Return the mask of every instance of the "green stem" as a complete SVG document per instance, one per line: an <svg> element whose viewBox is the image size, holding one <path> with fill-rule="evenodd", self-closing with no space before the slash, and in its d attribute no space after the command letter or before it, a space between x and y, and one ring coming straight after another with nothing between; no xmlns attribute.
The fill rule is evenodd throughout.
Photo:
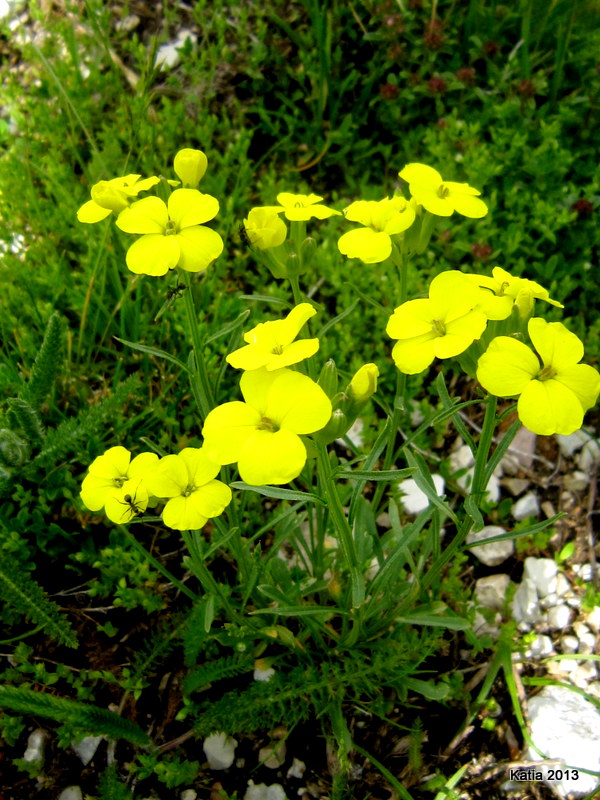
<svg viewBox="0 0 600 800"><path fill-rule="evenodd" d="M344 560L350 573L352 601L352 607L359 607L364 601L364 580L360 572L355 544L348 520L344 512L337 488L331 474L331 467L326 446L320 443L316 443L319 477L326 496L328 509L334 528L339 540Z"/></svg>
<svg viewBox="0 0 600 800"><path fill-rule="evenodd" d="M126 537L130 543L143 557L147 561L171 583L179 589L184 594L193 601L197 600L197 595L180 581L162 564L148 552L148 551L125 526L119 525L118 528Z"/></svg>
<svg viewBox="0 0 600 800"><path fill-rule="evenodd" d="M486 487L482 485L484 480L490 449L493 439L496 423L497 397L489 394L486 401L486 407L484 420L480 437L477 448L472 487L471 493L476 496L484 491Z"/></svg>
<svg viewBox="0 0 600 800"><path fill-rule="evenodd" d="M193 299L191 274L181 269L180 274L187 288L184 294L187 317L193 346L195 366L195 371L190 377L191 387L203 421L214 405L214 401L206 367L202 342L199 330L199 326Z"/></svg>

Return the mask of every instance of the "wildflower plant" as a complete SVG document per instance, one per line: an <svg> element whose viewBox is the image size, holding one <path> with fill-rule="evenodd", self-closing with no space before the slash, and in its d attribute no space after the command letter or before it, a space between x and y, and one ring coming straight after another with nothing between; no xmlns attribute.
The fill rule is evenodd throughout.
<svg viewBox="0 0 600 800"><path fill-rule="evenodd" d="M375 682L442 700L448 686L415 677L427 652L425 630L462 630L470 626L459 609L442 600L444 573L462 553L469 532L483 528L487 483L522 424L540 435L575 432L600 394L600 377L593 367L581 363L584 346L565 324L533 316L536 299L555 309L564 308L541 284L495 266L490 276L446 270L432 278L425 297L407 297L407 265L428 247L436 217L481 218L489 211L478 190L465 183L444 180L431 166L411 162L398 173L410 192L377 201L355 200L341 214L313 194L279 193L276 205L251 208L242 224L254 259L289 286L290 312L260 316L244 331L245 313L211 338L233 337L220 369L239 370L239 389L222 396L218 373L207 361L205 320L192 295L193 273L205 271L224 249L219 232L204 225L217 217L219 200L197 190L208 163L203 153L187 148L175 156L175 172L183 185L144 183L144 191L161 188L162 196L137 197L138 177L118 186L119 202L108 208L121 232L139 235L125 256L128 269L158 280L173 268L186 286L186 316L191 349L188 359L131 341L127 345L176 364L189 378L196 420L191 442L177 451L133 454L119 443L94 459L80 489L83 505L123 527L135 548L144 549L133 525L150 521L180 531L189 552L187 563L199 584L197 592L182 583L155 559L152 563L201 608L201 641L223 643L275 669L359 656L377 670ZM320 225L351 226L338 237L339 258L356 259L378 279L391 276L391 307L378 305L379 328L371 333L381 352L377 363L364 364L352 375L351 364L319 363L322 342L332 325L342 325L345 311L325 324L319 297L308 298L300 280L317 253ZM475 469L468 494L459 498L439 497L428 464L413 440L430 426L452 422L472 452ZM414 430L407 408L410 377L435 368L439 407ZM350 457L338 444L371 403L382 411L374 441L368 450L353 444ZM427 508L412 521L405 520L397 499L399 481L411 477L429 500ZM479 381L476 399L451 398L444 374L449 367ZM334 698L329 688L325 705L340 743L350 741L341 706L346 688ZM211 574L209 556L222 550L237 572L228 584ZM469 432L460 413L474 404L484 406L484 419L478 437ZM406 671L373 653L404 654L410 637L418 639ZM227 728L227 717L208 713L198 725L206 733ZM285 540L295 548L294 576L275 554ZM385 361L396 366L395 390L379 377ZM259 526L247 510L267 497L270 506L258 506L266 524ZM390 522L383 534L375 524L385 510ZM275 544L257 544L268 533ZM553 524L554 518L536 526L536 531ZM448 530L442 547L441 526Z"/></svg>

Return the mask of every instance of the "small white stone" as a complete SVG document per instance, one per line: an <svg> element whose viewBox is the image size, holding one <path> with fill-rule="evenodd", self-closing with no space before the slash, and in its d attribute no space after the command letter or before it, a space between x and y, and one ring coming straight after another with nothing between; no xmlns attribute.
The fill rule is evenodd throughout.
<svg viewBox="0 0 600 800"><path fill-rule="evenodd" d="M561 678L575 671L578 665L576 660L566 659L555 660L557 661L552 660L545 663L549 674L555 675Z"/></svg>
<svg viewBox="0 0 600 800"><path fill-rule="evenodd" d="M283 788L280 784L273 784L269 786L265 784L255 784L250 780L245 794L243 800L287 800L285 792Z"/></svg>
<svg viewBox="0 0 600 800"><path fill-rule="evenodd" d="M577 652L579 647L579 641L576 636L566 634L561 637L560 641L563 654L572 654Z"/></svg>
<svg viewBox="0 0 600 800"><path fill-rule="evenodd" d="M203 749L209 765L209 769L220 770L228 769L233 763L235 756L235 749L237 745L237 741L222 732L213 734L205 739L203 745Z"/></svg>
<svg viewBox="0 0 600 800"><path fill-rule="evenodd" d="M71 742L71 747L81 760L84 766L87 766L93 758L100 743L104 737L102 736L88 736L83 738L80 742Z"/></svg>
<svg viewBox="0 0 600 800"><path fill-rule="evenodd" d="M306 769L305 763L298 759L294 757L292 765L287 772L286 777L290 778L294 778L301 779Z"/></svg>
<svg viewBox="0 0 600 800"><path fill-rule="evenodd" d="M598 677L598 671L595 663L588 660L586 660L579 664L576 670L574 670L570 677L574 684L580 688L587 689L588 684L593 681Z"/></svg>
<svg viewBox="0 0 600 800"><path fill-rule="evenodd" d="M547 619L549 627L554 630L564 630L569 626L572 616L572 610L566 605L560 605L549 609L547 613Z"/></svg>
<svg viewBox="0 0 600 800"><path fill-rule="evenodd" d="M157 51L154 65L162 70L172 68L178 65L181 59L180 49L184 46L189 38L192 42L196 44L197 38L191 30L186 29L182 29L175 40L169 43L160 46Z"/></svg>
<svg viewBox="0 0 600 800"><path fill-rule="evenodd" d="M534 583L538 596L543 597L556 592L558 568L556 564L552 559L528 557L525 560L524 577L528 578Z"/></svg>
<svg viewBox="0 0 600 800"><path fill-rule="evenodd" d="M507 473L514 474L518 471L520 467L530 468L533 463L533 458L536 449L537 435L533 433L523 426L518 431L508 451L502 460L503 467Z"/></svg>
<svg viewBox="0 0 600 800"><path fill-rule="evenodd" d="M424 492L421 491L414 480L410 478L399 483L398 487L403 494L400 499L401 504L406 512L412 515L417 515L426 509L429 505L429 500ZM432 474L432 478L438 496L442 496L445 488L445 482L443 477L438 474Z"/></svg>
<svg viewBox="0 0 600 800"><path fill-rule="evenodd" d="M545 610L556 606L558 601L558 597L557 593L551 593L540 599L540 607Z"/></svg>
<svg viewBox="0 0 600 800"><path fill-rule="evenodd" d="M585 473L589 473L600 460L600 446L595 439L590 439L583 447L577 459L577 466Z"/></svg>
<svg viewBox="0 0 600 800"><path fill-rule="evenodd" d="M589 433L582 429L580 429L569 435L557 435L556 438L561 454L566 457L569 457L582 448L591 438Z"/></svg>
<svg viewBox="0 0 600 800"><path fill-rule="evenodd" d="M514 496L520 496L525 492L530 485L530 480L519 478L512 478L506 478L502 480L502 485Z"/></svg>
<svg viewBox="0 0 600 800"><path fill-rule="evenodd" d="M556 593L558 596L562 596L570 590L571 586L567 578L563 573L558 573L556 579Z"/></svg>
<svg viewBox="0 0 600 800"><path fill-rule="evenodd" d="M532 642L527 652L527 656L535 658L540 658L554 654L553 644L551 638L545 635L538 635Z"/></svg>
<svg viewBox="0 0 600 800"><path fill-rule="evenodd" d="M363 433L364 427L363 419L357 418L345 435L356 448L362 447L364 443L364 437ZM345 445L344 438L341 437L336 440L337 444Z"/></svg>
<svg viewBox="0 0 600 800"><path fill-rule="evenodd" d="M600 633L600 606L594 606L594 608L585 615L585 622L587 626L597 633Z"/></svg>
<svg viewBox="0 0 600 800"><path fill-rule="evenodd" d="M500 633L500 627L502 620L501 614L497 611L494 615L493 622L489 623L483 615L478 611L476 611L473 626L473 631L477 637L481 637L487 635L494 639L497 639Z"/></svg>
<svg viewBox="0 0 600 800"><path fill-rule="evenodd" d="M117 21L115 25L115 29L119 32L129 33L135 29L139 25L141 20L139 16L135 14L130 14L122 19Z"/></svg>
<svg viewBox="0 0 600 800"><path fill-rule="evenodd" d="M500 611L504 603L507 588L510 582L509 576L505 574L497 574L477 579L475 586L475 596L478 602L485 607Z"/></svg>
<svg viewBox="0 0 600 800"><path fill-rule="evenodd" d="M507 560L514 552L514 541L508 538L507 540L495 542L485 545L480 545L466 548L477 557L479 561L487 566L496 566ZM480 542L506 533L505 529L499 526L492 525L485 527L479 531L469 533L466 539L466 544L471 544L475 542Z"/></svg>
<svg viewBox="0 0 600 800"><path fill-rule="evenodd" d="M520 521L526 518L539 515L540 509L538 499L534 492L528 492L515 503L512 507L511 512L515 520Z"/></svg>
<svg viewBox="0 0 600 800"><path fill-rule="evenodd" d="M534 624L541 619L541 615L538 600L538 596L534 582L530 578L525 578L518 587L513 599L512 606L512 610L513 618L519 623Z"/></svg>
<svg viewBox="0 0 600 800"><path fill-rule="evenodd" d="M27 742L27 748L22 758L27 762L43 765L44 759L45 744L48 736L44 729L38 728L29 735Z"/></svg>
<svg viewBox="0 0 600 800"><path fill-rule="evenodd" d="M270 680L273 675L275 674L275 670L272 668L260 669L262 668L256 668L253 673L253 677L255 681L265 682Z"/></svg>
<svg viewBox="0 0 600 800"><path fill-rule="evenodd" d="M281 741L274 742L260 749L258 756L259 763L270 769L277 769L284 763L286 756L286 746L284 740L279 740Z"/></svg>
<svg viewBox="0 0 600 800"><path fill-rule="evenodd" d="M584 491L587 487L590 480L589 475L579 470L577 470L569 475L565 475L563 481L564 487L570 491L579 492Z"/></svg>
<svg viewBox="0 0 600 800"><path fill-rule="evenodd" d="M69 786L62 791L57 800L82 800L82 789L78 786Z"/></svg>
<svg viewBox="0 0 600 800"><path fill-rule="evenodd" d="M600 699L600 681L594 681L587 685L586 691L593 696Z"/></svg>
<svg viewBox="0 0 600 800"><path fill-rule="evenodd" d="M182 791L180 796L180 800L196 800L198 795L194 789L187 789Z"/></svg>
<svg viewBox="0 0 600 800"><path fill-rule="evenodd" d="M580 644L579 648L579 652L586 654L590 654L594 653L596 645L596 638L595 634L590 631L585 633L578 634L578 639Z"/></svg>
<svg viewBox="0 0 600 800"><path fill-rule="evenodd" d="M588 582L592 580L593 573L591 564L586 563L584 564L577 564L573 565L573 572L579 577Z"/></svg>
<svg viewBox="0 0 600 800"><path fill-rule="evenodd" d="M561 759L567 765L574 766L593 771L600 771L600 711L591 703L580 695L564 687L554 686L545 686L539 694L529 700L528 708L531 736L534 745L549 759ZM593 792L599 784L598 778L579 770L577 781L571 776L551 785L564 796L570 793L577 795ZM526 757L532 761L538 762L541 757L535 749L530 747ZM537 769L543 770L545 776L548 768L540 765Z"/></svg>

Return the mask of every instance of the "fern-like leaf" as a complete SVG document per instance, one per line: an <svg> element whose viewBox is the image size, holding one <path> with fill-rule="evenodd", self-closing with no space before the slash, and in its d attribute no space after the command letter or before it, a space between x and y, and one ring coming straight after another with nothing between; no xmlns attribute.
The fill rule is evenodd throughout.
<svg viewBox="0 0 600 800"><path fill-rule="evenodd" d="M40 445L45 435L45 430L39 414L35 409L28 401L21 398L10 398L8 401L8 409L7 416L13 428L18 429L21 434L26 438L31 445Z"/></svg>
<svg viewBox="0 0 600 800"><path fill-rule="evenodd" d="M20 398L29 402L33 407L38 408L49 394L62 363L62 334L63 322L62 317L55 311L49 318L40 350L32 368L30 378L20 394Z"/></svg>
<svg viewBox="0 0 600 800"><path fill-rule="evenodd" d="M19 688L0 684L0 707L22 714L46 717L94 735L103 735L112 739L123 739L137 745L147 746L151 743L149 737L137 724L103 708L39 692L26 688Z"/></svg>
<svg viewBox="0 0 600 800"><path fill-rule="evenodd" d="M18 610L31 622L36 625L42 625L45 631L50 637L67 646L74 648L79 644L69 621L62 615L58 607L46 594L40 585L28 575L10 555L4 554L0 563L0 598Z"/></svg>
<svg viewBox="0 0 600 800"><path fill-rule="evenodd" d="M100 779L98 786L99 795L97 800L132 800L132 795L128 788L119 780L116 767L113 763L104 771Z"/></svg>
<svg viewBox="0 0 600 800"><path fill-rule="evenodd" d="M246 655L236 655L211 661L193 670L187 674L184 680L183 685L184 694L188 695L202 687L220 680L227 678L231 678L249 671L253 669L254 665L254 657Z"/></svg>

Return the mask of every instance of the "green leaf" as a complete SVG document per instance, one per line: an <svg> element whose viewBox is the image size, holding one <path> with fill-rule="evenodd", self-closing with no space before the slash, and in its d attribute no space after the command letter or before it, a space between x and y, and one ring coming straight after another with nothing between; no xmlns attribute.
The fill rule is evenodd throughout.
<svg viewBox="0 0 600 800"><path fill-rule="evenodd" d="M278 499L283 499L293 501L300 501L314 503L318 503L322 505L327 505L324 499L315 494L283 489L271 486L251 486L242 481L237 481L230 484L230 487L246 491L252 491L267 497Z"/></svg>
<svg viewBox="0 0 600 800"><path fill-rule="evenodd" d="M445 700L449 693L449 685L441 683L436 684L433 680L425 681L410 677L405 677L403 681L404 685L409 689L418 693L430 700L439 701Z"/></svg>
<svg viewBox="0 0 600 800"><path fill-rule="evenodd" d="M415 470L413 477L418 487L427 497L430 503L451 519L458 525L458 520L455 514L452 510L439 496L429 470L422 456L415 451L406 450L405 455L408 462Z"/></svg>
<svg viewBox="0 0 600 800"><path fill-rule="evenodd" d="M377 481L390 481L400 480L411 476L417 469L413 467L397 470L359 470L353 471L339 468L333 472L333 477L337 479L352 480Z"/></svg>
<svg viewBox="0 0 600 800"><path fill-rule="evenodd" d="M128 341L115 336L113 338L132 349L167 360L174 364L184 371L190 374L191 370L181 360L167 352L160 349Z"/></svg>
<svg viewBox="0 0 600 800"><path fill-rule="evenodd" d="M208 344L215 341L240 327L250 315L250 309L246 309L238 315L236 319L225 326L215 333L204 340L204 344Z"/></svg>
<svg viewBox="0 0 600 800"><path fill-rule="evenodd" d="M450 612L445 603L439 602L429 604L417 607L412 613L397 618L397 622L415 625L419 625L435 627L441 627L453 630L468 630L471 624L466 620Z"/></svg>
<svg viewBox="0 0 600 800"><path fill-rule="evenodd" d="M294 307L289 302L280 298L265 295L253 294L249 295L243 294L238 297L245 300L266 302L291 308Z"/></svg>
<svg viewBox="0 0 600 800"><path fill-rule="evenodd" d="M473 530L476 532L481 530L484 526L484 521L476 500L475 496L470 494L465 498L464 505L465 511L474 523Z"/></svg>
<svg viewBox="0 0 600 800"><path fill-rule="evenodd" d="M316 335L320 339L326 332L351 313L359 302L357 298L349 307L333 318L326 323L319 331Z"/></svg>

